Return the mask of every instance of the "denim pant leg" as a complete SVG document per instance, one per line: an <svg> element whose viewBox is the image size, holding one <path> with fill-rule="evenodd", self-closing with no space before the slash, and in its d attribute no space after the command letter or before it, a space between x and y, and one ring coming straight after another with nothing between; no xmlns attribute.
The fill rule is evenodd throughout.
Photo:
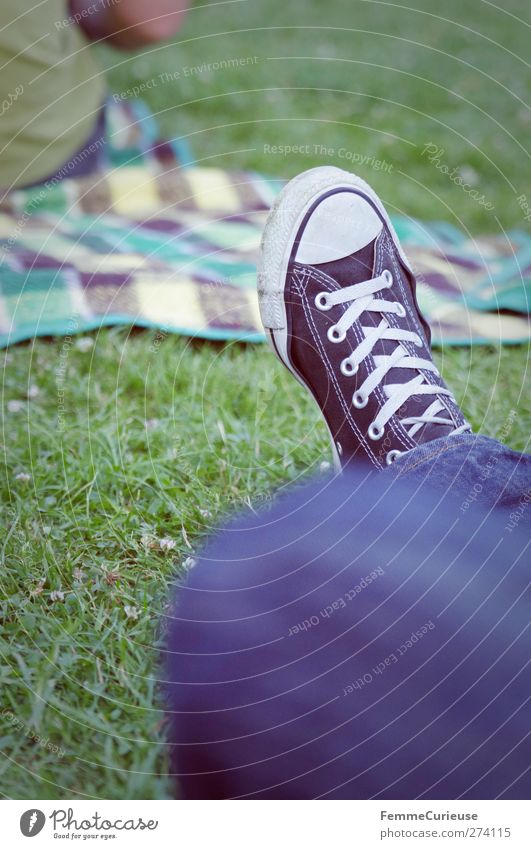
<svg viewBox="0 0 531 849"><path fill-rule="evenodd" d="M235 519L216 534L178 592L169 617L164 661L171 770L185 798L475 799L529 797L528 715L529 599L529 535L523 532L524 518L509 531L509 510L472 503L464 512L460 508L474 477L460 478L460 462L482 474L477 441L459 438L444 455L457 466L438 465L437 459L410 467L411 476L398 474L413 458L413 452L397 462L392 474L373 472L360 465L335 478L323 477L278 499L271 508ZM502 449L498 465L508 473L520 464ZM486 441L486 457L496 444ZM447 483L459 481L458 494Z"/></svg>
<svg viewBox="0 0 531 849"><path fill-rule="evenodd" d="M442 493L451 490L463 514L476 502L487 509L502 508L510 511L509 522L513 524L531 523L531 510L528 506L531 499L531 456L516 452L499 442L486 436L473 434L464 434L457 436L437 439L420 446L403 455L384 472L406 480L413 484L425 483L435 492Z"/></svg>

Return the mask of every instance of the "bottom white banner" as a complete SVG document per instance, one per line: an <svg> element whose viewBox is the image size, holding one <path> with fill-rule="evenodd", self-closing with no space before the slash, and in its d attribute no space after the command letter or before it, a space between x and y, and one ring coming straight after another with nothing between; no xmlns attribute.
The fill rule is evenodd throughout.
<svg viewBox="0 0 531 849"><path fill-rule="evenodd" d="M402 801L233 801L98 801L6 801L2 801L2 844L5 848L28 846L28 840L35 839L34 847L85 845L126 847L151 846L199 847L226 846L234 849L268 849L300 846L309 849L328 847L334 844L342 847L383 847L388 846L427 847L492 846L526 849L531 846L531 834L527 803L518 801L424 802Z"/></svg>

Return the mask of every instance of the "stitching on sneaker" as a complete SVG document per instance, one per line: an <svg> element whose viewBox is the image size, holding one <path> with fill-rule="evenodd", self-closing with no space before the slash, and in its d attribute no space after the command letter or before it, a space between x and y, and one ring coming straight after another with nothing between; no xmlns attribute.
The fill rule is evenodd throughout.
<svg viewBox="0 0 531 849"><path fill-rule="evenodd" d="M395 272L397 268L395 263L394 250L389 248L389 241L385 227L379 235L375 244L375 249L376 261L375 272L382 273L385 264L384 255L384 250L387 250L391 255ZM399 421L396 412L388 422L391 430L397 439L403 442L411 448L416 447L417 443L409 435L406 429ZM398 328L398 322L394 315L387 313L385 317L389 324L394 327ZM382 388L381 392L383 397L382 403L385 403L386 399ZM380 249L380 240L382 243ZM393 242L392 248L395 247Z"/></svg>
<svg viewBox="0 0 531 849"><path fill-rule="evenodd" d="M449 451L466 444L469 440L462 439L458 436L452 438L451 444L449 437L443 437L447 442L437 450L419 459L412 463L407 461L400 463L394 464L390 467L395 471L397 477L405 475L411 471ZM424 445L416 446L420 448L430 444L425 442ZM475 434L468 434L468 436L475 436Z"/></svg>
<svg viewBox="0 0 531 849"><path fill-rule="evenodd" d="M339 386L335 372L331 365L327 354L314 322L313 317L309 308L309 302L305 292L300 294L302 304L305 316L315 344L321 355L325 364L326 370L330 378L335 389L338 400L345 414L346 421L349 423L358 440L365 448L371 462L380 470L380 465L376 459L367 441L366 437L358 426L352 415L351 409L351 405L345 402L344 394ZM326 281L323 279L318 282L329 287L327 291L337 290L337 286L334 281L330 279ZM312 279L314 275L312 271L308 271L305 275L308 279ZM297 273L294 268L293 274Z"/></svg>

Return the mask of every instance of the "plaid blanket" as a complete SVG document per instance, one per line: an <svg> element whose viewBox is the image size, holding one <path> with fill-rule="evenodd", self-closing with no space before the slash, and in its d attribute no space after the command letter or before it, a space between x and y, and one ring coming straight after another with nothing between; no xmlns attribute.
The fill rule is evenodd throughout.
<svg viewBox="0 0 531 849"><path fill-rule="evenodd" d="M37 336L60 335L116 324L137 325L211 339L263 340L255 286L256 255L267 210L283 183L257 174L192 166L189 152L182 142L159 140L152 117L138 104L115 104L107 109L107 167L94 177L57 181L9 194L0 205L0 347ZM506 237L483 237L473 240L446 224L427 224L398 216L393 221L418 276L420 305L432 327L434 344L521 343L530 339L531 239L523 233L513 232Z"/></svg>

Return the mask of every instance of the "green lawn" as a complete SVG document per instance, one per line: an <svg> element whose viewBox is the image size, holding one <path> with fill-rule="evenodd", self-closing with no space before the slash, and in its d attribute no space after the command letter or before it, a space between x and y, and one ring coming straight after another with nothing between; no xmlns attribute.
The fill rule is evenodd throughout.
<svg viewBox="0 0 531 849"><path fill-rule="evenodd" d="M154 345L156 333L118 329L92 334L63 349L62 339L19 345L6 353L2 371L2 580L1 584L2 678L0 793L11 798L159 798L172 793L165 771L162 719L157 681L157 648L162 637L169 589L203 540L230 507L258 504L281 487L329 461L327 437L315 406L264 346L198 344L171 336ZM508 0L502 10L487 2L422 2L420 12L382 2L245 0L191 10L181 41L133 58L105 51L111 89L116 93L150 79L158 80L145 97L168 133L187 137L198 159L228 167L252 168L283 177L323 162L347 166L339 150L392 164L390 172L361 164L356 170L380 192L391 211L450 221L473 233L525 225L516 198L524 192L531 114L524 104L529 94L529 4ZM529 429L528 351L521 347L438 350L435 358L475 428L523 450ZM464 171L493 207L490 211L473 200L432 165L421 150L430 142L444 149L443 161ZM59 428L56 368L66 367L64 427ZM282 156L266 153L269 145L310 144L311 154ZM200 66L237 58L247 59L245 66L208 70ZM314 154L314 145L326 147L327 154Z"/></svg>

